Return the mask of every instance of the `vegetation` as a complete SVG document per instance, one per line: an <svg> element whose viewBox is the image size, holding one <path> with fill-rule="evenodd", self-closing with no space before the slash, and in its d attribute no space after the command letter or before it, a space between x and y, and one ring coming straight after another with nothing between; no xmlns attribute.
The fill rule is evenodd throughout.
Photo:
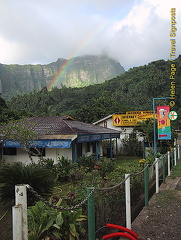
<svg viewBox="0 0 181 240"><path fill-rule="evenodd" d="M85 233L85 230L82 225L82 221L87 219L86 216L82 215L82 211L81 209L70 211L58 211L44 204L44 203L40 201L35 204L35 205L28 208L28 226L29 234L28 239L31 240L38 240L47 239L52 240L56 239L67 240L75 240L75 239L79 240L81 236ZM61 199L59 199L59 200L56 204L57 208L61 206Z"/></svg>
<svg viewBox="0 0 181 240"><path fill-rule="evenodd" d="M113 113L119 113L131 110L152 110L152 99L166 96L167 98L170 94L170 79L169 81L170 61L159 60L150 63L147 65L133 68L117 77L113 79L100 84L91 85L86 87L77 88L73 88L62 86L61 89L55 88L48 92L46 88L44 88L40 91L34 91L27 93L17 95L5 104L9 107L4 109L11 111L15 114L15 111L22 115L33 116L58 115L70 115L78 120L86 122L93 122ZM176 83L176 105L171 109L177 111L179 115L181 110L180 102L181 103L181 84L178 80ZM181 57L179 57L175 60L177 68L177 80L181 75ZM155 104L168 104L168 100L158 100ZM178 129L180 125L180 119L173 125Z"/></svg>
<svg viewBox="0 0 181 240"><path fill-rule="evenodd" d="M54 183L54 176L53 176L51 171L46 168L36 164L23 165L22 163L14 163L10 164L6 164L0 168L0 183L2 184L0 188L0 199L2 203L7 204L12 204L14 203L15 195L14 191L15 187L15 185L20 184L29 184L36 191L41 195L45 197L50 195L53 189ZM31 204L35 201L35 197L30 193L29 196L29 204Z"/></svg>
<svg viewBox="0 0 181 240"><path fill-rule="evenodd" d="M124 72L124 68L119 63L105 55L101 55L97 56L92 55L86 56L72 58L71 61L64 59L59 59L55 62L45 65L20 65L14 64L8 65L0 64L0 75L2 90L3 97L7 100L13 96L21 93L30 92L34 90L38 91L42 89L42 88L46 90L53 81L55 85L54 79L57 79L56 84L57 87L61 87L62 84L71 87L81 87L103 82L116 76ZM64 71L66 66L66 72Z"/></svg>

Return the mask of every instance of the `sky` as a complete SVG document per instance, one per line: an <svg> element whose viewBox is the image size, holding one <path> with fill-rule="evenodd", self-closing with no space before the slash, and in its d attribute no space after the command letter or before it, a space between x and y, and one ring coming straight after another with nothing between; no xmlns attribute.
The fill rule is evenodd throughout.
<svg viewBox="0 0 181 240"><path fill-rule="evenodd" d="M176 35L176 56L181 54L181 29L181 7L180 0L80 0L0 0L0 63L5 64L47 64L55 61L59 58L69 59L78 56L90 54L106 54L119 62L127 70L133 67L141 66L160 59L166 60L170 59L170 31L171 25L170 21L171 17L170 8L176 8L176 26L177 30Z"/></svg>

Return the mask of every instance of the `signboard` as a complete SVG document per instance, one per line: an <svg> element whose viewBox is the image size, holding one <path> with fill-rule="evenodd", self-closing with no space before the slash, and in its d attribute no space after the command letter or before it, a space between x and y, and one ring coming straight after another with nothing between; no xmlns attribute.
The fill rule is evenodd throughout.
<svg viewBox="0 0 181 240"><path fill-rule="evenodd" d="M168 116L170 120L176 120L178 116L178 115L175 111L171 111Z"/></svg>
<svg viewBox="0 0 181 240"><path fill-rule="evenodd" d="M123 126L121 127L128 126L136 126L138 122L146 121L147 120L153 118L153 114L152 111L130 111L123 114L114 114L112 117L113 122L113 126Z"/></svg>
<svg viewBox="0 0 181 240"><path fill-rule="evenodd" d="M171 139L171 135L170 118L169 120L168 115L170 111L170 107L168 106L157 106L157 112L158 128L158 140L169 140Z"/></svg>

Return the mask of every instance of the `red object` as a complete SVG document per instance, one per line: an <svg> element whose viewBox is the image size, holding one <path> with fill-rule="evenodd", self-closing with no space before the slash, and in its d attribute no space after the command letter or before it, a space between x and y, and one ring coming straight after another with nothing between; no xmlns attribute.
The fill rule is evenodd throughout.
<svg viewBox="0 0 181 240"><path fill-rule="evenodd" d="M121 232L112 233L104 236L103 235L103 239L109 239L109 238L122 236L127 238L131 240L137 240L139 236L138 235L138 234L133 231L129 229L118 225L110 224L106 224L106 225L107 228L111 228L123 231Z"/></svg>
<svg viewBox="0 0 181 240"><path fill-rule="evenodd" d="M119 116L118 118L117 116L114 121L115 121L116 124L119 124L120 120Z"/></svg>
<svg viewBox="0 0 181 240"><path fill-rule="evenodd" d="M136 240L138 239L134 237L128 233L118 232L114 233L113 233L103 236L103 238L104 240L107 239L115 237L122 237L120 236L125 237L131 240Z"/></svg>

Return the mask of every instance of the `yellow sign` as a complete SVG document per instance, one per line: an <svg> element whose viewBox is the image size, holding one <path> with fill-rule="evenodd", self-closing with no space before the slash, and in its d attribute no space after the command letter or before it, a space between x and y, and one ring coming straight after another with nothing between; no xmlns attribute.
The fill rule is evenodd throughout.
<svg viewBox="0 0 181 240"><path fill-rule="evenodd" d="M113 122L113 126L135 126L139 122L145 121L154 117L154 115L152 111L129 111L131 112L127 112L124 114L114 114L112 117Z"/></svg>

